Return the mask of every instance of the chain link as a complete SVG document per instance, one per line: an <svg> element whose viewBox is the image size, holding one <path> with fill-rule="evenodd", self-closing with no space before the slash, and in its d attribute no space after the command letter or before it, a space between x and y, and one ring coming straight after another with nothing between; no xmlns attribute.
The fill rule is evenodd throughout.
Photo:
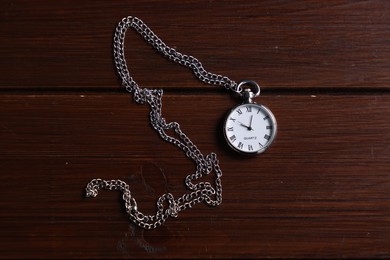
<svg viewBox="0 0 390 260"><path fill-rule="evenodd" d="M100 189L113 190L118 190L123 193L122 198L124 200L126 211L129 216L130 220L140 227L147 229L152 229L162 225L168 217L177 217L179 212L192 207L196 204L203 202L211 206L218 206L222 201L222 187L221 180L222 172L219 166L216 154L212 153L205 157L180 128L180 125L176 122L168 122L161 116L163 91L159 89L140 88L130 75L127 66L124 54L124 46L125 34L128 28L132 28L137 32L162 55L171 60L191 69L198 79L208 84L217 85L222 86L235 92L239 93L243 90L237 83L226 77L208 72L203 67L200 61L192 56L183 54L168 46L155 35L147 25L137 18L129 16L120 21L115 31L114 42L114 59L118 73L122 80L122 83L128 92L133 93L135 102L142 104L148 104L151 110L150 115L150 122L152 126L165 141L171 143L181 149L187 157L194 161L196 168L195 173L186 176L185 183L190 192L176 199L171 193L166 193L159 197L157 201L157 212L153 215L145 215L139 211L136 200L132 197L130 189L128 184L121 180L111 180L93 179L87 184L86 191L86 197L96 197ZM200 182L196 184L193 182L212 172L216 173L214 186L209 182ZM174 130L176 137L166 134L165 130Z"/></svg>

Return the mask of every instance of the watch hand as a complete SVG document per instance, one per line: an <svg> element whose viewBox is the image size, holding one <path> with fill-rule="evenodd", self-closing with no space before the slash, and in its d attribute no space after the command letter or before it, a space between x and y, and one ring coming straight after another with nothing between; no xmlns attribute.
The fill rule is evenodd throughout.
<svg viewBox="0 0 390 260"><path fill-rule="evenodd" d="M250 126L248 126L244 124L239 121L238 122L239 124L244 127L248 129L249 130L250 130Z"/></svg>
<svg viewBox="0 0 390 260"><path fill-rule="evenodd" d="M253 116L252 114L250 118L250 123L248 129L249 130L253 130L252 126L252 122Z"/></svg>
<svg viewBox="0 0 390 260"><path fill-rule="evenodd" d="M254 129L250 126L248 126L244 124L239 121L238 122L239 124L244 127L247 128L248 131L253 131Z"/></svg>

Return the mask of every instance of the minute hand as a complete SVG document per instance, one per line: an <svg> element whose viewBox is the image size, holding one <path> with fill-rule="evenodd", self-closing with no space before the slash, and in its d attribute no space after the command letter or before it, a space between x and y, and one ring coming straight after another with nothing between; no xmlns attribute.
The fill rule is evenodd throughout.
<svg viewBox="0 0 390 260"><path fill-rule="evenodd" d="M248 129L249 130L253 130L252 126L252 122L253 116L252 114L250 118L250 123Z"/></svg>

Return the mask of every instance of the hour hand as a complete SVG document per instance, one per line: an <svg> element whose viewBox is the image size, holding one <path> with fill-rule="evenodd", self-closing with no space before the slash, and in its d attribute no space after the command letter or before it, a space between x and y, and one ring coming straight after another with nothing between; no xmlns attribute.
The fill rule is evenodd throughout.
<svg viewBox="0 0 390 260"><path fill-rule="evenodd" d="M239 124L244 127L248 128L249 126L246 125L239 121L238 122Z"/></svg>
<svg viewBox="0 0 390 260"><path fill-rule="evenodd" d="M244 127L248 129L249 130L253 130L251 126L246 125L239 121L238 122L239 124Z"/></svg>

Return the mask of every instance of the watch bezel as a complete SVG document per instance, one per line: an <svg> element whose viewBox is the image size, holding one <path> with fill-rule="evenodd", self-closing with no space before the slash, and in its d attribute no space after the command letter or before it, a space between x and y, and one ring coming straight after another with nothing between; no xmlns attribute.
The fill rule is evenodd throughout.
<svg viewBox="0 0 390 260"><path fill-rule="evenodd" d="M234 107L227 113L223 126L223 131L225 140L229 146L231 148L236 152L243 155L250 155L248 156L257 155L263 153L269 148L274 141L276 137L277 133L277 124L276 119L274 115L269 108L261 104L253 103L243 103ZM227 124L230 116L233 112L234 111L241 107L246 105L251 105L259 107L259 109L263 110L269 117L270 121L271 121L273 126L273 130L269 140L262 148L256 151L252 152L243 151L234 146L230 141L228 136L227 133Z"/></svg>

